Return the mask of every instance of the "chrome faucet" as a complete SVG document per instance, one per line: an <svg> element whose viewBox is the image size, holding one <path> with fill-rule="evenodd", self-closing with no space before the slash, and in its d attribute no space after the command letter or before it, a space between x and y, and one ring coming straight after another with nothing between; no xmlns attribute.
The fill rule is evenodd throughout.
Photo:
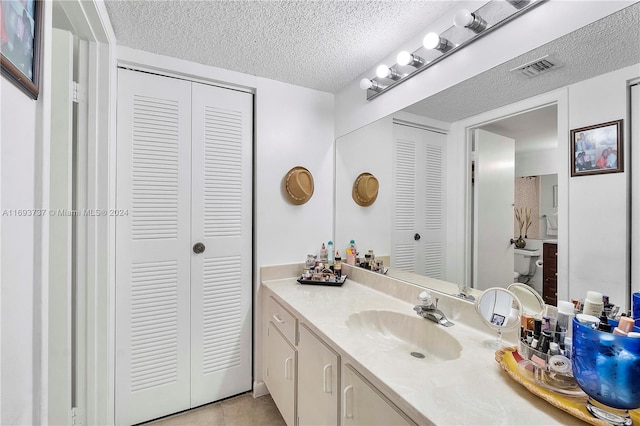
<svg viewBox="0 0 640 426"><path fill-rule="evenodd" d="M465 285L460 285L458 286L460 293L456 295L456 296L469 301L475 301L475 297L467 293L471 289L468 289L470 288Z"/></svg>
<svg viewBox="0 0 640 426"><path fill-rule="evenodd" d="M414 306L414 310L422 317L447 327L453 326L455 324L448 320L445 315L441 310L437 308L438 298L434 299L436 300L435 304L432 303L432 299L430 293L426 291L422 291L418 296L418 300L420 300L421 304Z"/></svg>

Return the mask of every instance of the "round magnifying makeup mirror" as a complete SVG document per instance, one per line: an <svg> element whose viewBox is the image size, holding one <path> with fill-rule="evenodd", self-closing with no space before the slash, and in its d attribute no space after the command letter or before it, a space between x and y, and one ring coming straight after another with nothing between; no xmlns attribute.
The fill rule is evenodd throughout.
<svg viewBox="0 0 640 426"><path fill-rule="evenodd" d="M497 338L493 340L484 341L485 346L497 349L503 347L502 338L502 331L516 327L520 324L522 312L522 306L520 301L516 295L507 289L498 287L494 287L484 291L476 301L475 306L477 312L480 316L485 324L497 332Z"/></svg>
<svg viewBox="0 0 640 426"><path fill-rule="evenodd" d="M522 307L522 314L532 316L543 315L545 305L544 301L538 292L534 288L522 283L513 283L506 288L510 291L520 300Z"/></svg>

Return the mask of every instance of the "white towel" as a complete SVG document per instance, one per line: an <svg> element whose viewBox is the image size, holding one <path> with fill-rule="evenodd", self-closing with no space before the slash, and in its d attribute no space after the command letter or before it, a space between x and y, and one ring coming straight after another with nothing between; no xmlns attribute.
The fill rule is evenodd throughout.
<svg viewBox="0 0 640 426"><path fill-rule="evenodd" d="M547 235L557 235L558 231L558 225L557 212L552 213L546 216L547 226L547 232L546 230Z"/></svg>

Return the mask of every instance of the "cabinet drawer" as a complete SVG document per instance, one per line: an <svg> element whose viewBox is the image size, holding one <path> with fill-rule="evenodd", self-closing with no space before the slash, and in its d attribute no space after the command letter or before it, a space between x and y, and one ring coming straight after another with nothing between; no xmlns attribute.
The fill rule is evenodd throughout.
<svg viewBox="0 0 640 426"><path fill-rule="evenodd" d="M267 304L267 320L272 322L292 345L296 345L297 343L295 338L297 322L296 318L290 313L272 297L269 297Z"/></svg>

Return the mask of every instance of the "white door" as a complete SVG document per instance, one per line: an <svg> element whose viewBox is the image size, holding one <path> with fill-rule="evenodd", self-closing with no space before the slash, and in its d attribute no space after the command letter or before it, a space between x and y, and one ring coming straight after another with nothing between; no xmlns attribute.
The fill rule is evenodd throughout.
<svg viewBox="0 0 640 426"><path fill-rule="evenodd" d="M119 69L117 171L117 209L128 213L116 219L116 423L121 424L137 423L204 404L251 389L252 187L252 94L132 71Z"/></svg>
<svg viewBox="0 0 640 426"><path fill-rule="evenodd" d="M444 279L445 267L446 220L445 208L446 135L423 129L394 123L394 198L391 266L409 272L413 272L435 278Z"/></svg>
<svg viewBox="0 0 640 426"><path fill-rule="evenodd" d="M252 206L251 178L252 174L252 94L193 83L192 100L193 125L192 130L192 179L191 246L200 243L205 246L202 254L191 253L191 364L192 376L191 405L196 406L246 391L251 389L251 352Z"/></svg>
<svg viewBox="0 0 640 426"><path fill-rule="evenodd" d="M116 217L116 424L133 424L190 408L190 284L191 120L191 86L189 82L121 69L118 71L117 140L117 208L129 214Z"/></svg>
<svg viewBox="0 0 640 426"><path fill-rule="evenodd" d="M505 287L514 281L514 248L510 241L513 237L514 219L515 140L479 129L474 130L475 155L474 185L473 264L473 287L482 290L496 286Z"/></svg>

